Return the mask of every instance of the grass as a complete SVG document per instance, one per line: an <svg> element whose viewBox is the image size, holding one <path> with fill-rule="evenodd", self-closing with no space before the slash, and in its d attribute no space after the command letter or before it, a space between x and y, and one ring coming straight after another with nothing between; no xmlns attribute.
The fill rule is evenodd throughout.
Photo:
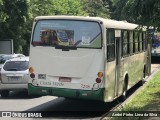
<svg viewBox="0 0 160 120"><path fill-rule="evenodd" d="M148 112L155 111L160 111L160 70L148 83L132 100L124 106L121 110L121 112L123 112L121 113L129 111L127 112L135 111L131 113L134 113L136 110L136 112L141 113L145 112L146 111L150 111ZM146 117L139 117L135 116L135 113L133 117L113 117L112 120L137 120L146 119Z"/></svg>

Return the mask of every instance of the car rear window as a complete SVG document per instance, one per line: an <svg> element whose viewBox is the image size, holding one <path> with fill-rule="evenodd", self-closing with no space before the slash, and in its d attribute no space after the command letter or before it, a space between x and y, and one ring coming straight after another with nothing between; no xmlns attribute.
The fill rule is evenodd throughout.
<svg viewBox="0 0 160 120"><path fill-rule="evenodd" d="M6 62L3 68L5 71L23 71L28 69L29 62L27 61L10 61Z"/></svg>

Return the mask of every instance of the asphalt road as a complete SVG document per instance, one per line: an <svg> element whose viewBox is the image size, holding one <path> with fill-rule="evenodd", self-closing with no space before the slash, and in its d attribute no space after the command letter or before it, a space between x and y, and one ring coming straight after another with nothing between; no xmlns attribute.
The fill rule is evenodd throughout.
<svg viewBox="0 0 160 120"><path fill-rule="evenodd" d="M27 112L37 112L48 113L49 115L49 117L51 117L55 119L65 119L63 118L72 119L70 118L79 119L100 119L100 115L101 117L107 110L111 109L110 104L103 103L103 102L80 100L74 100L66 99L62 97L56 98L58 97L50 96L44 96L40 97L36 96L28 96L26 92L13 92L9 97L4 99L2 98L0 98L0 111L12 111Z"/></svg>

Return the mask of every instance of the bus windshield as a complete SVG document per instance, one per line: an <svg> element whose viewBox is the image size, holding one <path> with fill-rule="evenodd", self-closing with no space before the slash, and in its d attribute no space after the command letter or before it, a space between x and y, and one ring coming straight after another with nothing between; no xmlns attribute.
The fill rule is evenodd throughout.
<svg viewBox="0 0 160 120"><path fill-rule="evenodd" d="M58 45L66 47L69 46L67 47L86 48L95 48L100 49L102 45L102 34L100 26L98 22L85 21L63 20L40 20L36 22L35 28L33 33L32 44L32 45L37 46L54 46Z"/></svg>

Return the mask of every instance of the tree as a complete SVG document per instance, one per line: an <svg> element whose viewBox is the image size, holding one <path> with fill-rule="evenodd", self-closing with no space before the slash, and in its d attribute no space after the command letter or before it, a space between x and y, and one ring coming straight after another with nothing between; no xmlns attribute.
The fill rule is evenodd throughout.
<svg viewBox="0 0 160 120"><path fill-rule="evenodd" d="M114 12L114 15L115 19L122 20L126 20L130 22L132 22L143 25L152 26L160 26L160 20L159 22L160 14L160 1L158 0L114 0L114 6L117 6Z"/></svg>
<svg viewBox="0 0 160 120"><path fill-rule="evenodd" d="M22 52L22 48L25 43L25 41L22 36L23 28L24 24L26 21L28 14L28 9L27 0L11 0L13 1L7 0L0 0L0 6L1 4L0 11L1 14L0 19L1 17L0 26L1 27L0 34L1 34L0 39L13 39L14 41L14 51L17 52Z"/></svg>
<svg viewBox="0 0 160 120"><path fill-rule="evenodd" d="M86 13L83 9L83 4L81 4L81 0L75 0L77 1L73 0L53 0L53 10L55 15L75 15L79 16L80 15L84 15L84 16L88 15L87 12Z"/></svg>
<svg viewBox="0 0 160 120"><path fill-rule="evenodd" d="M108 1L106 0L83 0L81 1L82 3L84 8L84 12L85 10L87 12L89 16L97 17L110 18L110 15L108 7Z"/></svg>
<svg viewBox="0 0 160 120"><path fill-rule="evenodd" d="M7 17L6 13L3 12L3 2L4 1L0 0L0 23L4 22L8 16Z"/></svg>
<svg viewBox="0 0 160 120"><path fill-rule="evenodd" d="M55 15L66 15L87 16L98 16L106 18L109 18L108 2L105 1L107 0L0 0L0 35L1 33L0 39L9 39L9 38L14 40L14 51L17 52L22 52L28 55L29 49L30 39L33 21L36 16Z"/></svg>

